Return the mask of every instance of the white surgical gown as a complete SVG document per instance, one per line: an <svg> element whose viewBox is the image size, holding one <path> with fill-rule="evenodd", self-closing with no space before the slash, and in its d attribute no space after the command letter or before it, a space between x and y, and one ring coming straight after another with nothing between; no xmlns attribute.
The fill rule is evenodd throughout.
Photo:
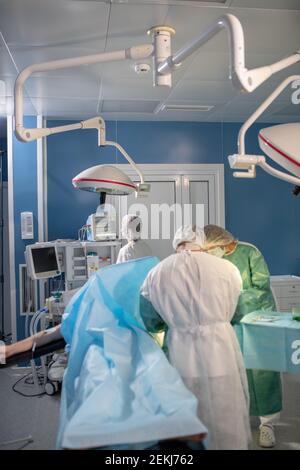
<svg viewBox="0 0 300 470"><path fill-rule="evenodd" d="M117 263L119 263L131 260L145 257L149 256L153 256L151 250L147 244L142 240L138 239L140 240L134 241L132 240L128 242L125 246L120 249L117 260Z"/></svg>
<svg viewBox="0 0 300 470"><path fill-rule="evenodd" d="M142 286L141 293L151 304L168 326L167 340L170 362L178 369L187 387L197 396L199 417L209 429L209 449L247 449L250 436L247 380L241 352L233 329L230 323L235 311L242 284L240 275L235 266L224 260L205 253L183 253L172 255L151 270Z"/></svg>

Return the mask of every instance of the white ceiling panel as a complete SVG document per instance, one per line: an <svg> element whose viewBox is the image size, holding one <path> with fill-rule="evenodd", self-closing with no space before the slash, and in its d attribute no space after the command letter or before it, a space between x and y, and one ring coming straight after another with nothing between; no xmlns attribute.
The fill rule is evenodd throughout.
<svg viewBox="0 0 300 470"><path fill-rule="evenodd" d="M13 96L14 86L15 80L13 79L15 78L2 76L1 78L0 96L5 97Z"/></svg>
<svg viewBox="0 0 300 470"><path fill-rule="evenodd" d="M20 71L29 65L48 61L84 56L102 52L101 47L97 48L93 47L82 47L78 46L76 47L68 45L63 47L58 46L54 47L44 47L39 48L15 46L10 47L11 53ZM58 74L62 75L72 73L76 70L75 68L61 70ZM47 74L54 74L54 72L47 72ZM84 66L76 68L77 70L83 67Z"/></svg>
<svg viewBox="0 0 300 470"><path fill-rule="evenodd" d="M260 8L258 9L270 9L291 10L300 10L300 4L299 0L251 0L251 2L248 0L232 0L230 6L233 7Z"/></svg>
<svg viewBox="0 0 300 470"><path fill-rule="evenodd" d="M0 36L0 73L3 78L3 76L10 77L8 76L16 78L17 72L16 67L15 67L11 58L5 47L1 43L1 34Z"/></svg>
<svg viewBox="0 0 300 470"><path fill-rule="evenodd" d="M63 76L52 76L39 77L31 76L26 83L26 89L30 97L59 98L77 99L77 98L90 100L91 99L97 100L99 97L99 93L100 79L96 80L94 76L87 75L81 71L69 77ZM82 82L86 83L84 87L82 87Z"/></svg>
<svg viewBox="0 0 300 470"><path fill-rule="evenodd" d="M174 100L190 100L194 99L200 102L203 98L206 102L211 101L213 105L215 103L220 103L231 99L236 96L237 92L235 88L234 88L229 80L228 82L222 81L205 81L189 80L185 79L181 81L177 86L173 88L169 96L169 99Z"/></svg>
<svg viewBox="0 0 300 470"><path fill-rule="evenodd" d="M41 114L46 116L67 118L75 116L82 117L92 117L97 115L98 100L76 99L68 99L40 98L33 98L32 101L36 110L38 114ZM28 114L28 109L25 105L25 114Z"/></svg>
<svg viewBox="0 0 300 470"><path fill-rule="evenodd" d="M240 92L237 93L234 99L243 101L245 103L257 102L262 103L277 87L281 82L281 80L270 79L270 80L266 82L253 92L252 93ZM289 102L291 99L291 97L293 90L290 84L276 99L275 102Z"/></svg>
<svg viewBox="0 0 300 470"><path fill-rule="evenodd" d="M249 102L244 101L242 97L240 100L234 100L226 104L222 110L227 113L232 114L238 114L242 115L246 118L248 117L260 106L261 102L257 102L253 101ZM272 114L278 110L282 109L283 105L282 103L278 103L274 102L263 114L265 116L268 114ZM286 107L289 103L285 103Z"/></svg>
<svg viewBox="0 0 300 470"><path fill-rule="evenodd" d="M83 44L92 40L105 41L108 17L109 13L109 5L104 2L74 2L66 0L0 0L1 11L0 22L0 29L10 47L27 45L34 47L65 46L73 44ZM101 44L98 49L101 50Z"/></svg>
<svg viewBox="0 0 300 470"><path fill-rule="evenodd" d="M139 77L128 79L118 78L116 77L110 80L106 79L102 81L102 92L101 96L105 99L139 99L143 100L148 99L152 99L154 100L167 98L170 92L170 88L166 87L157 87L153 88L152 83L152 79L150 75L146 81L146 79L140 80Z"/></svg>
<svg viewBox="0 0 300 470"><path fill-rule="evenodd" d="M300 48L300 11L263 10L245 9L237 10L231 9L231 13L236 14L243 26L245 39L246 53L255 54L273 54L281 58L285 55L289 55Z"/></svg>
<svg viewBox="0 0 300 470"><path fill-rule="evenodd" d="M297 104L290 103L283 107L280 107L280 109L275 110L273 113L274 116L293 116L293 121L295 117L296 118L300 119L300 105L299 103Z"/></svg>
<svg viewBox="0 0 300 470"><path fill-rule="evenodd" d="M193 60L186 66L186 70L184 76L185 79L197 79L206 81L211 80L222 80L224 81L229 80L230 63L229 52L223 54L212 52L208 53L201 50L193 56ZM176 76L177 72L178 73L176 69L173 75Z"/></svg>
<svg viewBox="0 0 300 470"><path fill-rule="evenodd" d="M118 50L140 44L151 43L151 39L147 34L148 29L157 24L165 24L165 21L169 7L165 5L150 5L138 3L134 5L128 4L112 4L109 20L108 34L106 50Z"/></svg>
<svg viewBox="0 0 300 470"><path fill-rule="evenodd" d="M149 101L137 100L104 100L101 104L101 109L99 110L101 113L112 112L124 113L128 112L133 113L153 113L159 104L159 101L147 100Z"/></svg>
<svg viewBox="0 0 300 470"><path fill-rule="evenodd" d="M165 23L175 28L176 33L172 38L172 50L175 52L207 29L214 21L225 13L224 9L220 8L196 7L170 6L168 15L167 15ZM228 49L227 40L225 31L222 31L202 47L200 51L207 52L225 53Z"/></svg>

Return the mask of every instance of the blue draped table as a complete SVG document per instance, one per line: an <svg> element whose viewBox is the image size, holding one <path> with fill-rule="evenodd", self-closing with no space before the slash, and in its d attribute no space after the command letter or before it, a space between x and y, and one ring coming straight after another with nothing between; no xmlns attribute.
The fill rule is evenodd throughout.
<svg viewBox="0 0 300 470"><path fill-rule="evenodd" d="M244 317L241 324L235 327L240 341L245 363L246 369L259 369L300 374L300 322L292 319L292 314L275 312L264 312L260 311L250 313Z"/></svg>

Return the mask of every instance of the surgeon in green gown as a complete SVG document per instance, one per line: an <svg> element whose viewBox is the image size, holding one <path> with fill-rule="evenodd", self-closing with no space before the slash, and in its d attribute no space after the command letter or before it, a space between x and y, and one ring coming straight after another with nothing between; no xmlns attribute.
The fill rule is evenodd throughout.
<svg viewBox="0 0 300 470"><path fill-rule="evenodd" d="M208 225L204 228L207 239L207 243L212 246L211 252L228 260L237 266L241 274L243 283L243 291L239 299L235 315L232 322L235 327L238 338L241 339L241 328L239 324L242 318L247 314L257 310L276 311L276 304L270 286L270 276L268 268L263 256L257 248L250 244L238 241L228 232L222 228L215 225ZM257 370L247 370L248 381L250 397L250 415L255 416L259 416L261 421L259 443L263 447L272 447L276 444L273 424L279 417L279 413L282 408L282 391L280 373L271 371Z"/></svg>

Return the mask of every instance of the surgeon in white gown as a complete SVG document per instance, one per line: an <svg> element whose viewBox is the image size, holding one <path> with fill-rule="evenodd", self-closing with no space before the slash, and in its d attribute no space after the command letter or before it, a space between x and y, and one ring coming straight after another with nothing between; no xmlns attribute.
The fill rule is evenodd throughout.
<svg viewBox="0 0 300 470"><path fill-rule="evenodd" d="M250 441L249 410L249 401L246 374L239 345L230 322L234 314L242 286L242 281L238 269L231 263L204 252L205 248L205 236L203 231L191 226L184 226L178 230L173 241L173 245L177 253L168 257L150 271L141 288L141 311L145 324L149 331L156 332L163 328L163 322L168 326L167 341L169 360L177 369L186 385L198 399L198 415L209 430L209 440L207 445L208 449L247 449Z"/></svg>
<svg viewBox="0 0 300 470"><path fill-rule="evenodd" d="M141 240L141 235L142 223L141 218L136 215L127 214L123 217L122 222L121 232L123 237L127 239L128 243L120 249L117 260L117 264L118 263L149 256L153 256L150 248L145 241Z"/></svg>

